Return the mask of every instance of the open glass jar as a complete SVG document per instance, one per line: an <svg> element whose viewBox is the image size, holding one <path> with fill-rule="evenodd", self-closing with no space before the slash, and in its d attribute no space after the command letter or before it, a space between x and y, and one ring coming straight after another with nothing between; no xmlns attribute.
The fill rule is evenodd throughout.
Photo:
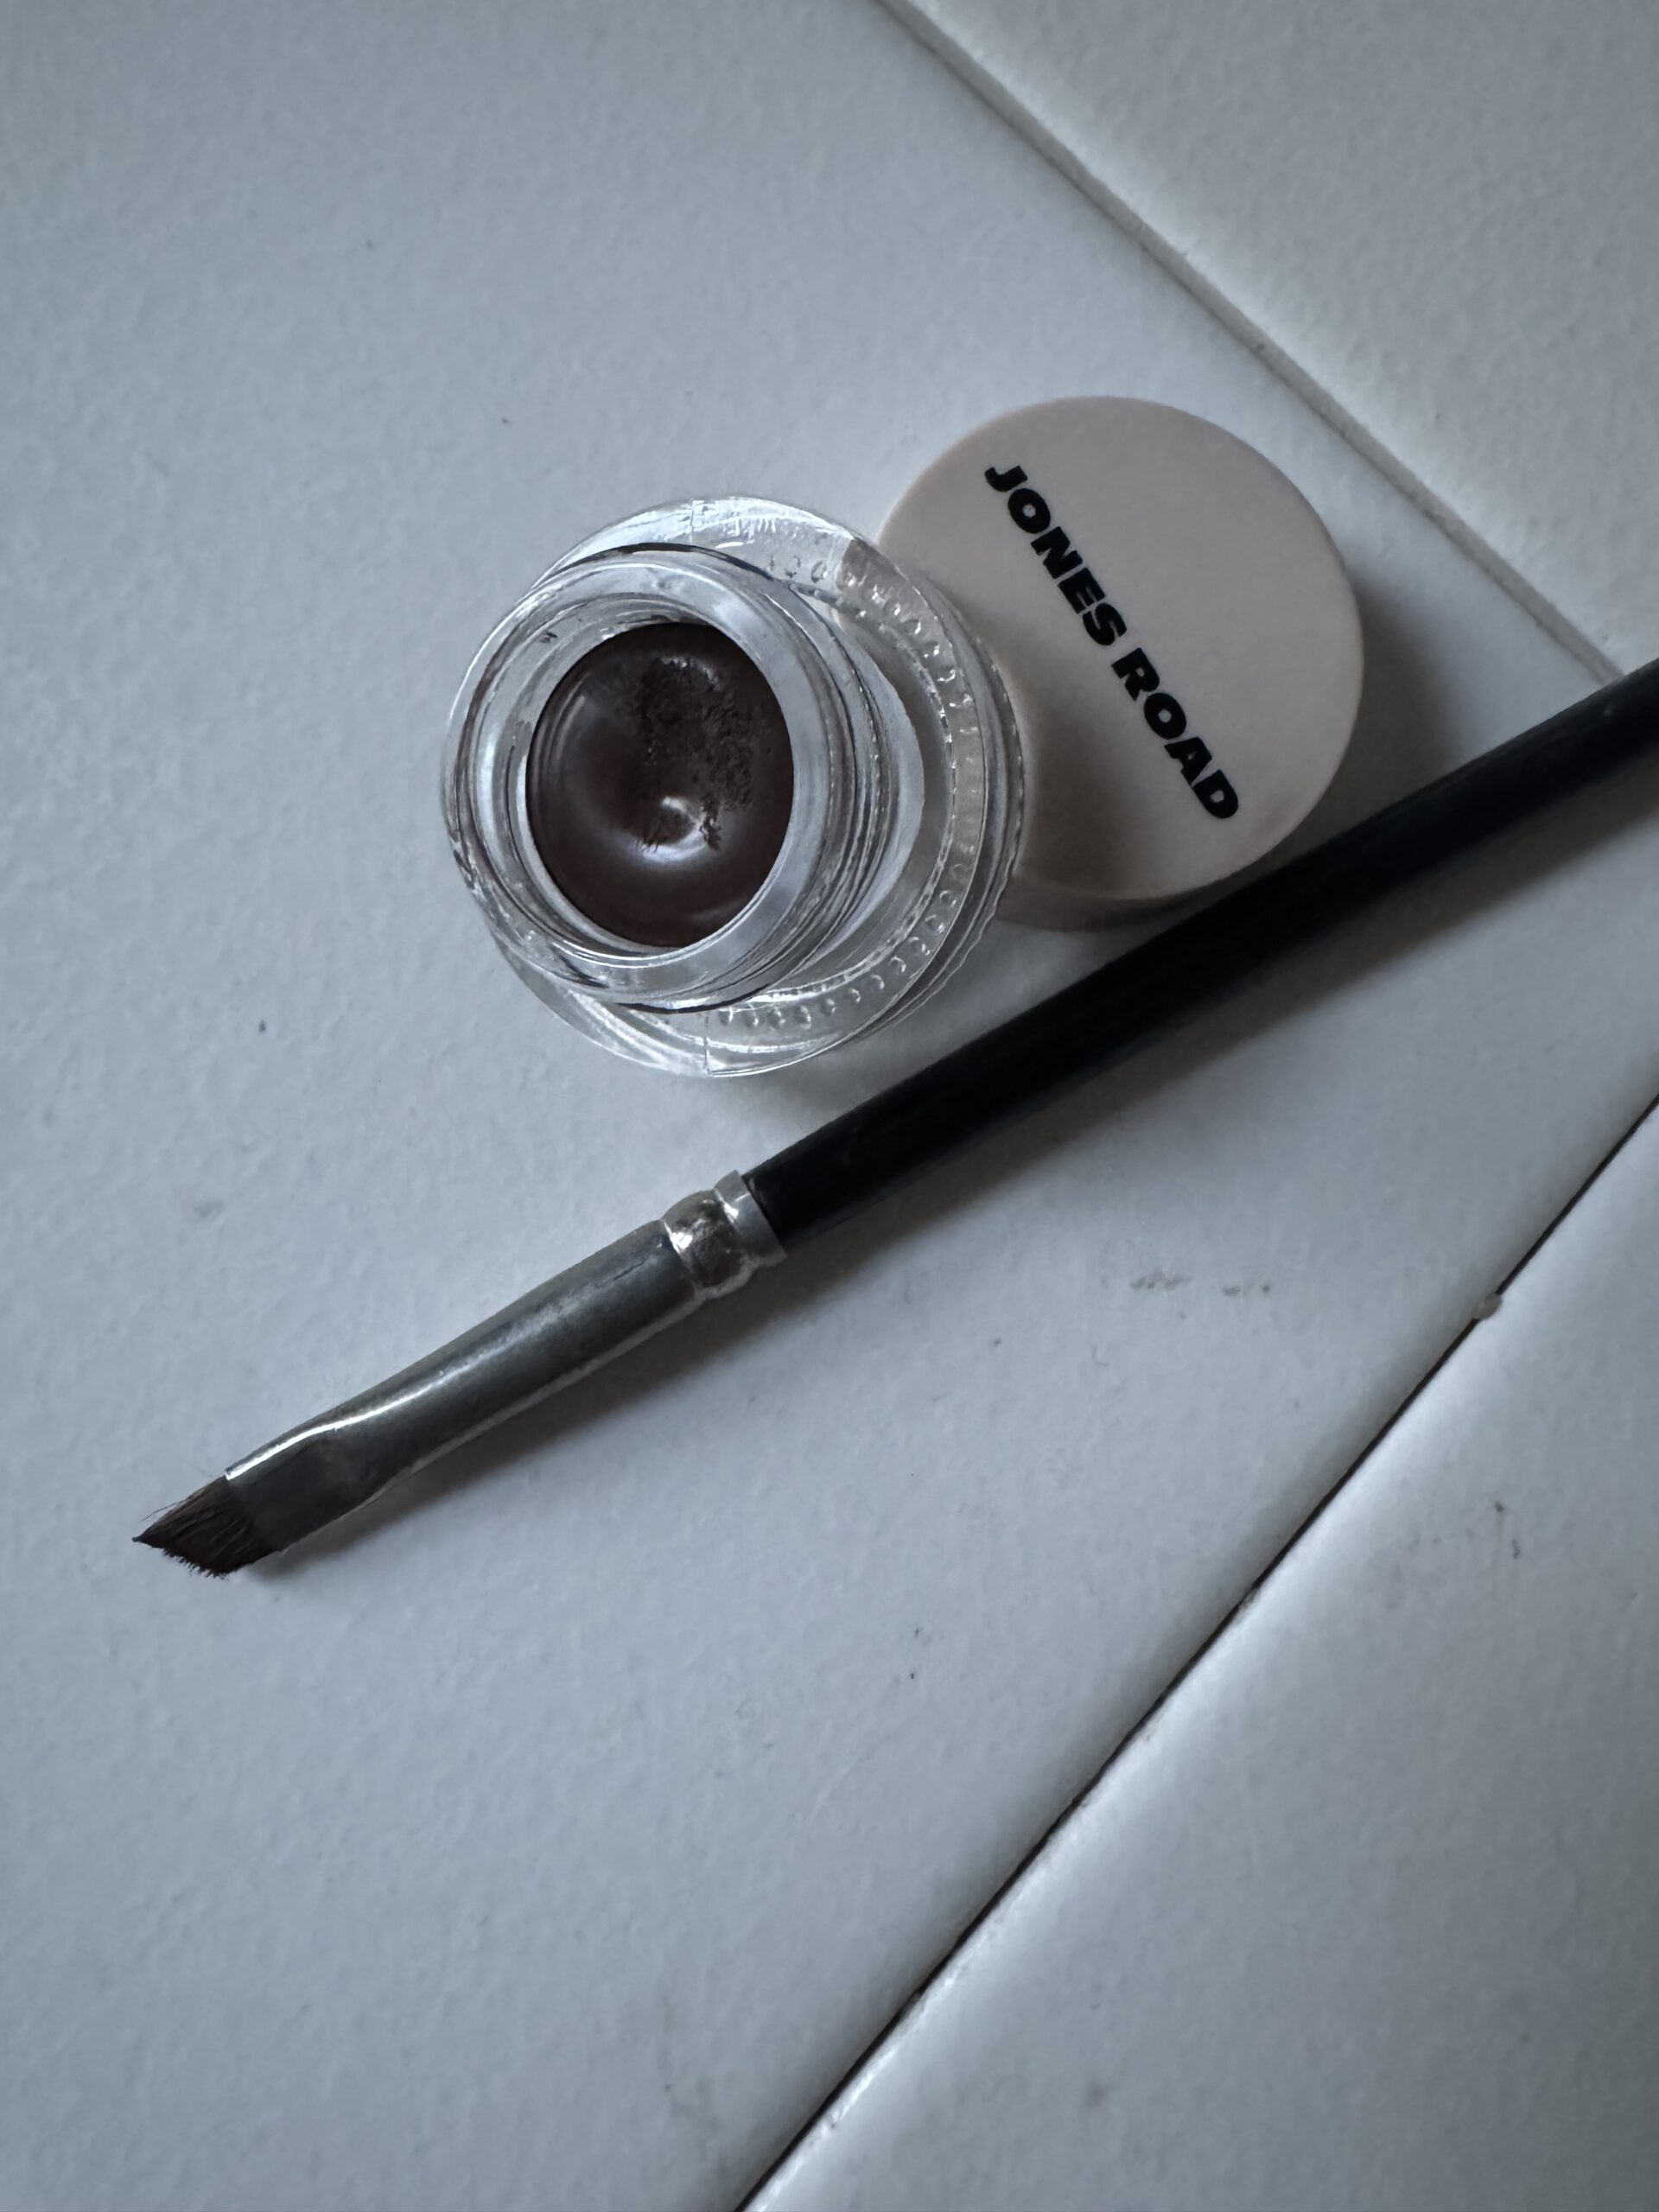
<svg viewBox="0 0 1659 2212"><path fill-rule="evenodd" d="M800 509L736 496L660 509L621 522L572 550L505 618L475 658L454 709L444 770L445 819L458 862L503 952L527 983L568 1021L618 1052L663 1068L721 1076L760 1071L805 1058L907 1012L954 973L993 913L1014 866L1022 817L1022 763L1010 706L996 673L952 607L926 582L855 533ZM787 737L788 812L764 880L728 919L685 942L647 943L602 925L555 874L536 812L537 758L555 695L616 639L637 632L632 658L649 660L652 630L683 640L687 624L713 632L735 647L769 694ZM715 818L680 829L717 840Z"/></svg>
<svg viewBox="0 0 1659 2212"><path fill-rule="evenodd" d="M693 502L633 517L576 547L510 613L476 659L454 712L445 772L445 813L457 859L509 961L566 1020L622 1053L664 1067L727 1075L789 1065L894 1019L953 976L994 914L1049 928L1090 928L1191 896L1256 862L1302 821L1330 783L1353 729L1363 668L1359 616L1338 551L1310 503L1268 460L1218 426L1152 401L1090 395L1021 407L969 431L920 472L872 541L804 511L753 498Z"/></svg>

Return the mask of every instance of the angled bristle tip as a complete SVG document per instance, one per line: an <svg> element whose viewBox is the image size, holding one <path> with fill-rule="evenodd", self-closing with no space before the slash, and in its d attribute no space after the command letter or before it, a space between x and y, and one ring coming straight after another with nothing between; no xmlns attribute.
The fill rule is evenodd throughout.
<svg viewBox="0 0 1659 2212"><path fill-rule="evenodd" d="M158 1516L134 1541L162 1551L200 1573L221 1577L270 1555L274 1548L259 1535L226 1477L219 1477Z"/></svg>

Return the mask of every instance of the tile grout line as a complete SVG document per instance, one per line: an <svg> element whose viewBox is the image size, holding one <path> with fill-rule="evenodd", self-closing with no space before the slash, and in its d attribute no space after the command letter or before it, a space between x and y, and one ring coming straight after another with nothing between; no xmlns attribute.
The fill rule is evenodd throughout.
<svg viewBox="0 0 1659 2212"><path fill-rule="evenodd" d="M1103 213L1129 237L1430 521L1552 638L1604 683L1625 672L1506 561L1307 371L1251 319L1012 94L1005 85L941 30L913 0L875 0L888 14Z"/></svg>
<svg viewBox="0 0 1659 2212"><path fill-rule="evenodd" d="M1100 212L1116 225L1440 530L1553 639L1603 682L1624 672L1292 358L977 62L939 29L912 0L875 0L885 10ZM945 1994L982 1934L1021 1889L1027 1876L1110 1778L1117 1765L1150 1731L1182 1688L1254 1605L1268 1583L1433 1386L1482 1321L1473 1316L1448 1342L1241 1593L1026 1850L733 2207L733 2212L762 2212L761 2202L822 2127L836 2126L874 2071L897 2055L903 2037L935 1999ZM1659 1110L1656 1095L1584 1177L1498 1283L1496 1296L1503 1298L1603 1175Z"/></svg>
<svg viewBox="0 0 1659 2212"><path fill-rule="evenodd" d="M762 2199L823 2126L833 2128L856 2100L871 2073L898 2055L901 2038L935 2000L946 1993L984 1930L1014 1899L1033 1869L1110 1779L1116 1768L1148 1733L1182 1688L1250 1611L1268 1584L1430 1389L1484 1320L1477 1314L1460 1328L1293 1529L1289 1535L1109 1751L1100 1764L1074 1792L924 1974L906 1999L888 2018L732 2209L732 2212L763 2212ZM1659 1095L1655 1096L1579 1183L1501 1280L1494 1294L1500 1301L1631 1142L1659 1114Z"/></svg>

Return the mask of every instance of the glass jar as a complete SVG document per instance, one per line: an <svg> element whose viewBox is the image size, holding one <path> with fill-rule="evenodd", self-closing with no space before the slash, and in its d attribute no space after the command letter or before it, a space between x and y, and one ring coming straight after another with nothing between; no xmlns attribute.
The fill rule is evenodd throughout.
<svg viewBox="0 0 1659 2212"><path fill-rule="evenodd" d="M877 1027L918 1005L952 975L981 935L1008 880L1019 842L1024 792L1020 747L1006 694L988 658L938 590L857 534L803 510L736 496L658 509L613 525L570 551L505 619L474 659L452 715L442 783L446 820L456 859L502 950L524 981L569 1023L620 1052L664 1069L728 1076L787 1065ZM597 648L623 632L664 623L702 625L724 634L759 671L783 716L793 779L787 823L769 873L748 902L711 933L684 944L648 946L611 933L579 909L550 874L531 831L526 775L535 736L553 690Z"/></svg>

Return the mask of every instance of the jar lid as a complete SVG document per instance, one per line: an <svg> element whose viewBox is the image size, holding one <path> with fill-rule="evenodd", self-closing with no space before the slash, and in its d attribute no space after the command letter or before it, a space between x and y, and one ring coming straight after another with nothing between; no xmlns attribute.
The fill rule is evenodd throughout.
<svg viewBox="0 0 1659 2212"><path fill-rule="evenodd" d="M1164 404L1098 396L1052 401L1007 413L971 432L929 466L899 499L879 536L883 548L939 585L988 646L1011 697L1025 754L1027 817L1019 860L1001 910L1008 918L1057 927L1084 927L1138 906L1192 893L1258 860L1301 822L1329 785L1348 742L1359 702L1363 651L1355 596L1329 534L1303 495L1261 454L1217 426Z"/></svg>

